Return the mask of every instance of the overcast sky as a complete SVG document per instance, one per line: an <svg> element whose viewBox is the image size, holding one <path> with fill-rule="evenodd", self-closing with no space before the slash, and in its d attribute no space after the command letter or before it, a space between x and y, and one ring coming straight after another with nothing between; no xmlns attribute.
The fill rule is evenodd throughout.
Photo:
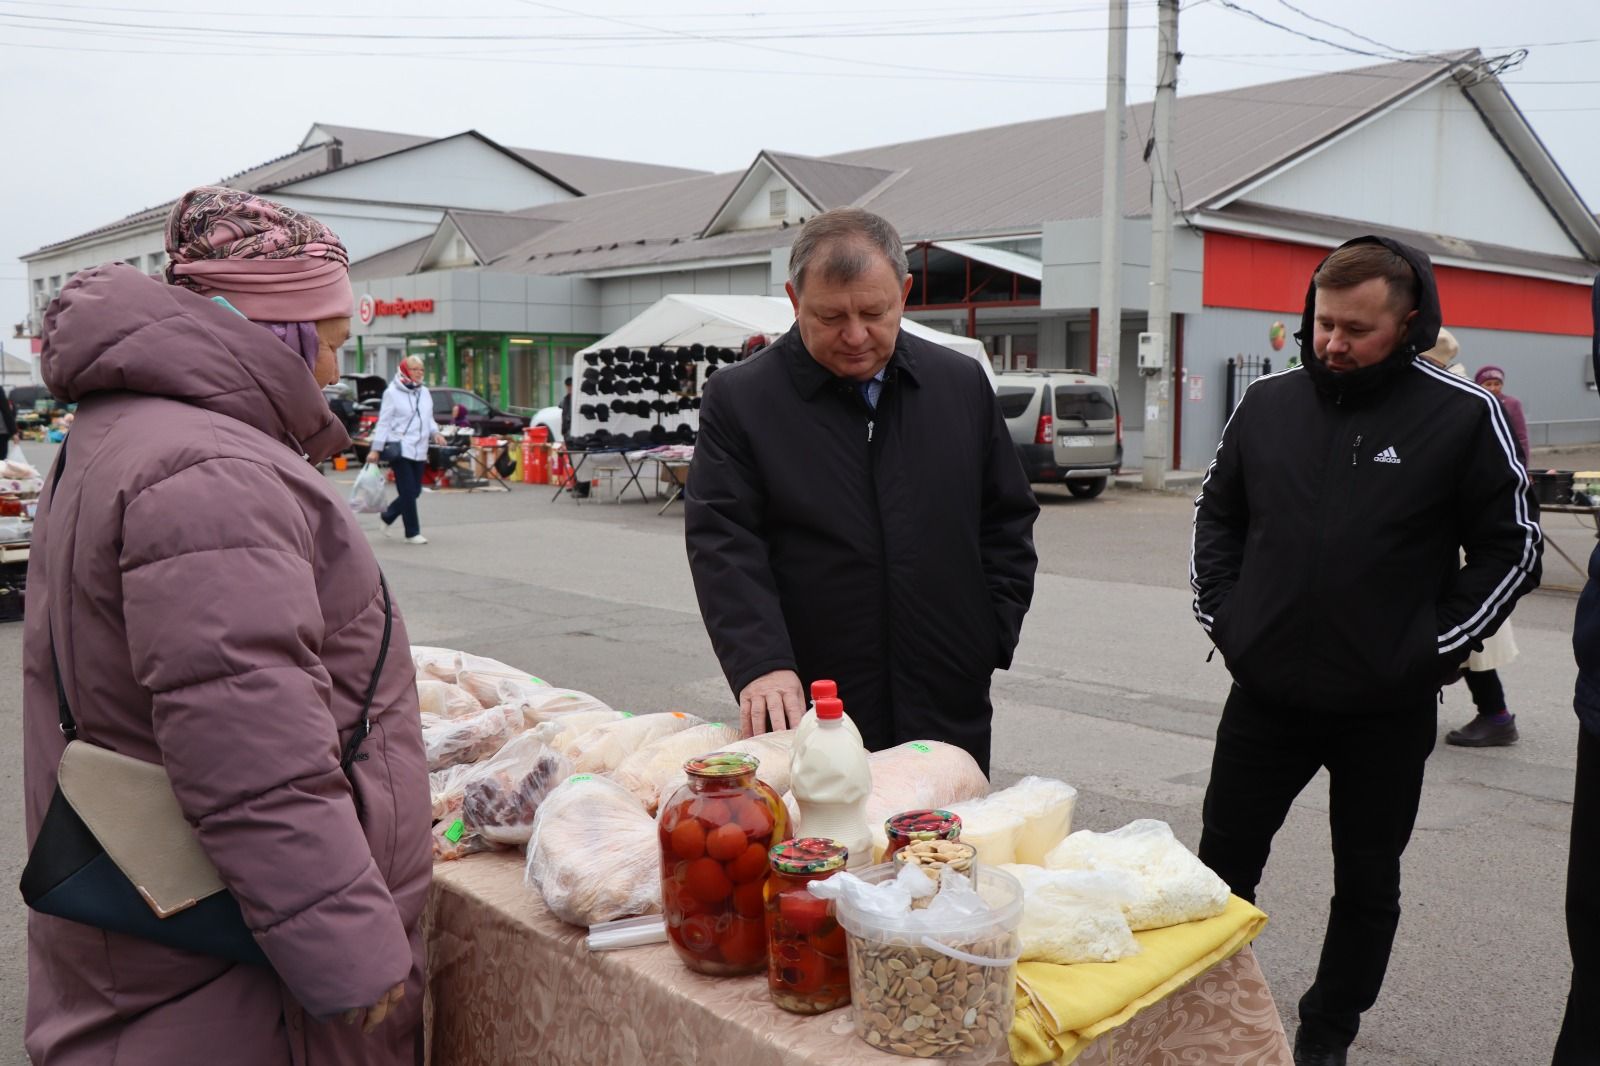
<svg viewBox="0 0 1600 1066"><path fill-rule="evenodd" d="M295 0L236 10L225 0L0 0L0 341L24 311L23 254L293 150L314 121L443 136L472 127L505 144L719 170L742 169L762 147L816 155L1041 117L1099 110L1104 101L1106 3L1089 0L792 0L782 5L746 0L580 0L547 3L530 0ZM1384 55L1475 47L1494 55L1526 46L1528 56L1503 80L1593 211L1600 202L1600 1L1565 0L1188 0L1181 17L1181 94L1215 91L1384 61L1326 44ZM1153 96L1155 0L1130 0L1130 103Z"/></svg>

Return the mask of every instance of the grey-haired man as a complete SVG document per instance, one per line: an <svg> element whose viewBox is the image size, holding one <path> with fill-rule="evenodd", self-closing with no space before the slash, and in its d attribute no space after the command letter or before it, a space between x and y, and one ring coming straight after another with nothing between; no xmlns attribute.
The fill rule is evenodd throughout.
<svg viewBox="0 0 1600 1066"><path fill-rule="evenodd" d="M697 446L685 495L687 551L705 624L749 733L795 726L805 708L804 682L831 678L870 750L917 738L941 740L964 748L989 771L992 672L1009 666L1031 598L1037 559L1030 533L1038 510L987 377L975 360L900 330L911 279L900 239L888 221L860 209L836 209L806 221L791 252L787 290L796 312L795 327L761 353L718 372L705 388Z"/></svg>

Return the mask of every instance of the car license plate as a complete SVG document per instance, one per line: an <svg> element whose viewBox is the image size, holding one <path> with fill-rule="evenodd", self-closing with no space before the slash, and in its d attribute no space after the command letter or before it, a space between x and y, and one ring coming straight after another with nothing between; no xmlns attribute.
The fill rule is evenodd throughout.
<svg viewBox="0 0 1600 1066"><path fill-rule="evenodd" d="M1062 446L1069 447L1092 447L1096 443L1094 437L1084 436L1064 436L1059 438L1059 442Z"/></svg>

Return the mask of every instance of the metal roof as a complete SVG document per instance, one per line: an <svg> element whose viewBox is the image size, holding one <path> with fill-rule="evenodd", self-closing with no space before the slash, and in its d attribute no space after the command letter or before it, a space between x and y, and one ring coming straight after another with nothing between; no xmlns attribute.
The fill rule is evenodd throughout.
<svg viewBox="0 0 1600 1066"><path fill-rule="evenodd" d="M857 190L853 203L884 215L908 241L1038 232L1044 222L1099 217L1103 111L1019 123L814 158L765 152L761 155L805 175L837 196ZM1446 80L1478 54L1466 51L1178 99L1176 169L1182 206L1187 211L1201 210L1410 96ZM536 273L594 272L755 254L791 244L794 234L782 228L721 233L697 239L749 170L540 206L537 215L566 223L511 249L493 264L495 270ZM1151 171L1143 159L1153 105L1129 107L1123 191L1130 218L1149 214ZM862 171L830 169L844 165L882 176L868 187Z"/></svg>
<svg viewBox="0 0 1600 1066"><path fill-rule="evenodd" d="M419 266L422 255L433 239L433 233L423 237L351 263L349 272L351 281L356 282L400 276L411 273Z"/></svg>
<svg viewBox="0 0 1600 1066"><path fill-rule="evenodd" d="M298 149L252 168L218 180L215 184L252 191L279 189L294 182L441 141L471 134L581 194L604 192L701 175L704 171L530 149L506 148L473 130L441 138L320 123L315 123ZM127 229L141 229L166 216L176 199L126 216L111 223L41 247L19 258L29 259L83 240ZM311 139L319 130L334 140ZM339 153L336 158L331 151L336 140Z"/></svg>

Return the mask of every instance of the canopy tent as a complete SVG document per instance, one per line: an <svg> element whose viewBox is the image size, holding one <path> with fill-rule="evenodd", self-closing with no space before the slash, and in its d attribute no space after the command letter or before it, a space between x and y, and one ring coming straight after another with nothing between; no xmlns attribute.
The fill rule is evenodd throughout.
<svg viewBox="0 0 1600 1066"><path fill-rule="evenodd" d="M663 298L618 329L576 354L579 362L590 352L618 347L643 348L660 345L681 347L696 344L739 350L747 338L758 333L775 340L794 324L793 310L787 298L744 295L671 294ZM941 332L904 318L900 327L906 332L944 346L977 360L994 386L994 378L989 358L980 340Z"/></svg>

